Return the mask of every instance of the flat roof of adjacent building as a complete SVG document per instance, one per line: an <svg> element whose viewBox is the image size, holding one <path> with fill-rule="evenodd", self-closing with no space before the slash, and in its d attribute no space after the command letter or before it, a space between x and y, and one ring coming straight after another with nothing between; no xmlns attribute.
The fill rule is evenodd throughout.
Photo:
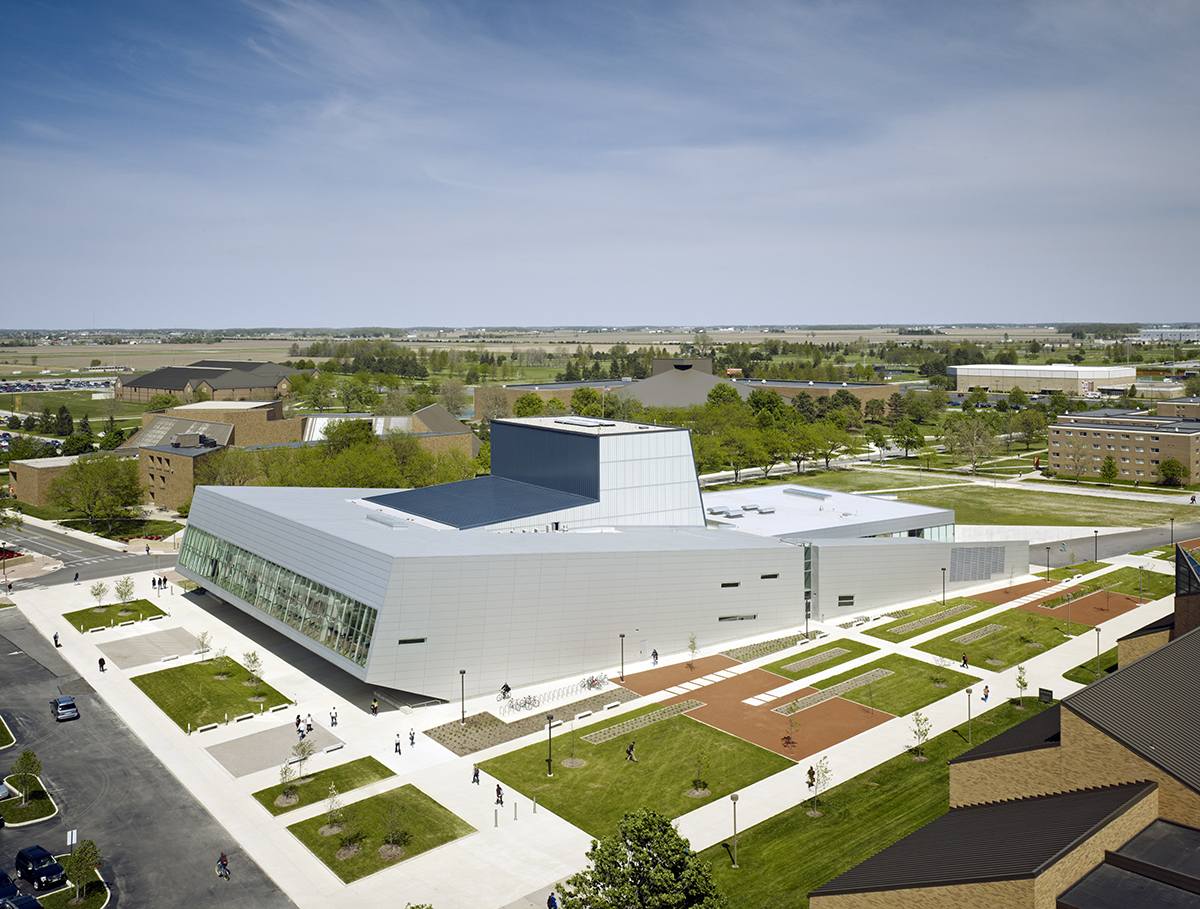
<svg viewBox="0 0 1200 909"><path fill-rule="evenodd" d="M43 458L23 459L11 461L10 466L17 465L24 467L39 469L62 467L68 466L76 461L81 455L72 455L70 456L62 456Z"/></svg>
<svg viewBox="0 0 1200 909"><path fill-rule="evenodd" d="M266 408L272 408L276 405L274 401L257 402L249 401L211 401L198 402L173 406L168 410L177 411L183 410L190 411L221 411L250 410Z"/></svg>
<svg viewBox="0 0 1200 909"><path fill-rule="evenodd" d="M915 527L931 526L931 519L946 517L945 523L953 523L953 512L876 496L850 494L794 484L782 484L777 486L763 486L741 490L701 491L706 519L711 522L730 525L747 534L772 537L797 536L827 532L832 528L847 528L877 522L911 518ZM714 509L732 512L736 517L715 513Z"/></svg>
<svg viewBox="0 0 1200 909"><path fill-rule="evenodd" d="M687 432L686 429L639 422L565 415L518 418L498 418L491 422L496 423L533 426L539 428L591 436L602 436L632 434L647 432Z"/></svg>

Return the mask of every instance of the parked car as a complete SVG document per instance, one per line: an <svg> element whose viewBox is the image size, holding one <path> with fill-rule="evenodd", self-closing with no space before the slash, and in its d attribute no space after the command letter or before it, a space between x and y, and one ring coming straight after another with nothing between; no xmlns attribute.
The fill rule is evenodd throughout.
<svg viewBox="0 0 1200 909"><path fill-rule="evenodd" d="M65 871L52 854L37 844L21 850L16 854L15 867L17 875L32 884L35 889L41 890L64 886L66 879Z"/></svg>
<svg viewBox="0 0 1200 909"><path fill-rule="evenodd" d="M16 885L8 875L4 872L0 870L0 898L10 898L16 896L19 892Z"/></svg>
<svg viewBox="0 0 1200 909"><path fill-rule="evenodd" d="M51 700L52 714L57 721L61 721L79 718L80 714L72 698L68 696L61 696Z"/></svg>
<svg viewBox="0 0 1200 909"><path fill-rule="evenodd" d="M33 896L17 894L7 898L0 898L0 909L44 909L43 904Z"/></svg>

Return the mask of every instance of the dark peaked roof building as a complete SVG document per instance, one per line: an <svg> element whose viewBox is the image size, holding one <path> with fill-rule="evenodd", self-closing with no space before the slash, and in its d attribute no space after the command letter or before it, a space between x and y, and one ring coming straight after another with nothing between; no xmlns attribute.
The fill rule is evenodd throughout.
<svg viewBox="0 0 1200 909"><path fill-rule="evenodd" d="M302 371L271 362L262 361L202 360L184 367L165 367L149 374L126 380L118 377L115 392L119 400L146 403L157 394L174 394L186 403L198 392L203 391L211 400L248 400L252 397L274 398L286 394L291 386L291 377Z"/></svg>
<svg viewBox="0 0 1200 909"><path fill-rule="evenodd" d="M880 909L884 907L1029 907L1033 909L1131 909L1135 907L1200 907L1200 640L1195 620L1200 598L1200 564L1177 546L1175 638L1064 699L1061 704L960 756L950 764L950 809L945 815L809 894L813 909Z"/></svg>

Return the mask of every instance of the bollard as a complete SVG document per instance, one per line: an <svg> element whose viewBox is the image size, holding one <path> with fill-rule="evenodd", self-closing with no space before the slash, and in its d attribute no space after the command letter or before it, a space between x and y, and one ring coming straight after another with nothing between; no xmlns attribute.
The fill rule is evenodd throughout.
<svg viewBox="0 0 1200 909"><path fill-rule="evenodd" d="M494 811L494 827L498 827L498 807Z"/></svg>
<svg viewBox="0 0 1200 909"><path fill-rule="evenodd" d="M513 805L514 811L514 821L518 820L517 819L517 804L515 800L514 801Z"/></svg>
<svg viewBox="0 0 1200 909"><path fill-rule="evenodd" d="M226 711L225 716L225 724L227 725L229 720L228 718L228 714Z"/></svg>
<svg viewBox="0 0 1200 909"><path fill-rule="evenodd" d="M191 729L190 728L190 721L188 724L188 730L187 734L190 736Z"/></svg>
<svg viewBox="0 0 1200 909"><path fill-rule="evenodd" d="M536 813L537 807L537 798L536 794L533 798L533 813Z"/></svg>

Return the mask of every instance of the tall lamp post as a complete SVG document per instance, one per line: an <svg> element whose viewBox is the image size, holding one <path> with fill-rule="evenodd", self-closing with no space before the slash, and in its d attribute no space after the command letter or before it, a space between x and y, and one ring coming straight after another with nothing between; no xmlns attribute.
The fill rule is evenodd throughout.
<svg viewBox="0 0 1200 909"><path fill-rule="evenodd" d="M1100 657L1101 635L1101 630L1100 626L1096 626L1095 630L1097 635L1097 656L1096 677L1099 678L1100 674Z"/></svg>
<svg viewBox="0 0 1200 909"><path fill-rule="evenodd" d="M548 754L547 763L548 777L553 777L552 764L552 736L553 714L546 714L547 721L548 739Z"/></svg>
<svg viewBox="0 0 1200 909"><path fill-rule="evenodd" d="M942 567L942 605L945 609L946 601L946 575L947 569L946 567Z"/></svg>
<svg viewBox="0 0 1200 909"><path fill-rule="evenodd" d="M625 680L624 665L624 645L625 633L620 633L621 661L621 668L620 679L623 683Z"/></svg>
<svg viewBox="0 0 1200 909"><path fill-rule="evenodd" d="M1170 520L1171 533L1170 542L1172 547L1174 546L1173 533L1174 520L1173 516Z"/></svg>
<svg viewBox="0 0 1200 909"><path fill-rule="evenodd" d="M1050 548L1048 545L1046 548L1046 572L1047 570L1046 579L1049 584L1050 579Z"/></svg>
<svg viewBox="0 0 1200 909"><path fill-rule="evenodd" d="M465 726L465 677L466 669L460 669L460 679L461 701L461 725Z"/></svg>
<svg viewBox="0 0 1200 909"><path fill-rule="evenodd" d="M968 702L967 708L968 710L968 744L971 745L972 743L971 708L971 697L973 692L973 688L967 688L966 691Z"/></svg>
<svg viewBox="0 0 1200 909"><path fill-rule="evenodd" d="M1098 563L1098 530L1094 530L1094 561Z"/></svg>
<svg viewBox="0 0 1200 909"><path fill-rule="evenodd" d="M737 854L737 835L736 808L738 797L738 793L734 793L730 796L733 807L733 868L738 869Z"/></svg>

